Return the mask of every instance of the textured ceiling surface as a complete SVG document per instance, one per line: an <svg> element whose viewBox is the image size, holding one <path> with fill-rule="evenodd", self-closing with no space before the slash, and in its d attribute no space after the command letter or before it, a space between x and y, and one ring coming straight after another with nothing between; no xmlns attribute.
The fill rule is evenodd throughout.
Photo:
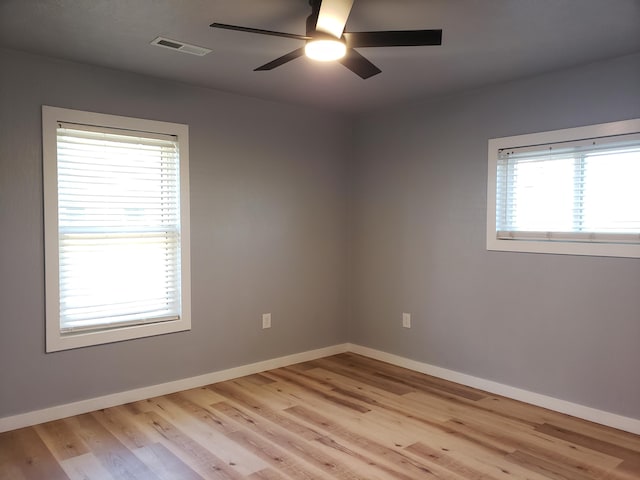
<svg viewBox="0 0 640 480"><path fill-rule="evenodd" d="M396 103L442 95L493 83L511 80L640 51L640 0L356 0L347 24L347 31L393 30L443 28L443 45L436 47L361 48L360 52L382 69L382 73L364 81L338 63L317 63L303 57L271 71L253 72L254 68L301 46L300 41L210 28L209 23L218 22L303 34L310 8L306 0L0 0L0 46L38 54L144 74L251 96L309 105L344 112L362 112ZM158 35L212 49L212 53L201 58L149 45Z"/></svg>

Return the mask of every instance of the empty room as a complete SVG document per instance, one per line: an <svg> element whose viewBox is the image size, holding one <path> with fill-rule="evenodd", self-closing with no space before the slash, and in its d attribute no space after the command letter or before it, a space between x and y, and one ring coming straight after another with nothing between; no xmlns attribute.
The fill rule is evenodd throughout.
<svg viewBox="0 0 640 480"><path fill-rule="evenodd" d="M380 479L503 480L640 480L640 0L0 0L0 480Z"/></svg>

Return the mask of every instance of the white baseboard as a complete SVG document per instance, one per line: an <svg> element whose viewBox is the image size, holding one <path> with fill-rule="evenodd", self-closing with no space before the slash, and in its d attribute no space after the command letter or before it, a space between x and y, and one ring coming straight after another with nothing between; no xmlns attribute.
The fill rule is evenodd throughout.
<svg viewBox="0 0 640 480"><path fill-rule="evenodd" d="M341 344L276 358L202 375L103 396L16 415L8 417L0 418L0 433L3 432L85 413L101 409L177 392L248 375L341 353L347 352L347 344Z"/></svg>
<svg viewBox="0 0 640 480"><path fill-rule="evenodd" d="M43 409L13 416L0 418L0 433L84 413L202 386L328 356L346 352L351 352L423 373L552 410L640 435L640 420L619 415L480 378L413 360L367 347L346 343L290 355L166 383L155 385Z"/></svg>
<svg viewBox="0 0 640 480"><path fill-rule="evenodd" d="M640 419L627 417L544 395L447 369L409 359L382 351L354 344L348 344L348 351L395 365L430 375L506 397L590 421L640 435Z"/></svg>

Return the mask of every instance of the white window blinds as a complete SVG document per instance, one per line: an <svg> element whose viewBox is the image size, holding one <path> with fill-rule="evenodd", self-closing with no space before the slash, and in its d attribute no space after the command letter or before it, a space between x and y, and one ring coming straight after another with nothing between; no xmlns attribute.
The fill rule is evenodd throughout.
<svg viewBox="0 0 640 480"><path fill-rule="evenodd" d="M614 136L560 143L501 149L498 156L496 186L496 236L500 239L566 241L607 243L640 243L640 133Z"/></svg>
<svg viewBox="0 0 640 480"><path fill-rule="evenodd" d="M179 319L181 314L180 275L180 204L179 155L177 139L172 136L63 123L59 123L57 130L57 156L60 327L62 333L90 330L99 330L130 325Z"/></svg>

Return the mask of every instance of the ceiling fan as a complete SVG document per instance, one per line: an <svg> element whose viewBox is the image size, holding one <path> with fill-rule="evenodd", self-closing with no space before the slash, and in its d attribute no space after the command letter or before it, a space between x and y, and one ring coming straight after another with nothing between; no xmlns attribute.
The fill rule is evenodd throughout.
<svg viewBox="0 0 640 480"><path fill-rule="evenodd" d="M313 11L306 21L306 35L301 35L253 28L212 22L211 27L265 35L282 37L305 41L305 45L257 68L253 71L262 71L271 70L304 55L316 60L325 61L337 60L364 80L382 72L379 68L357 52L355 48L376 47L442 45L442 29L422 30L355 32L345 32L344 28L353 5L354 0L308 0Z"/></svg>

